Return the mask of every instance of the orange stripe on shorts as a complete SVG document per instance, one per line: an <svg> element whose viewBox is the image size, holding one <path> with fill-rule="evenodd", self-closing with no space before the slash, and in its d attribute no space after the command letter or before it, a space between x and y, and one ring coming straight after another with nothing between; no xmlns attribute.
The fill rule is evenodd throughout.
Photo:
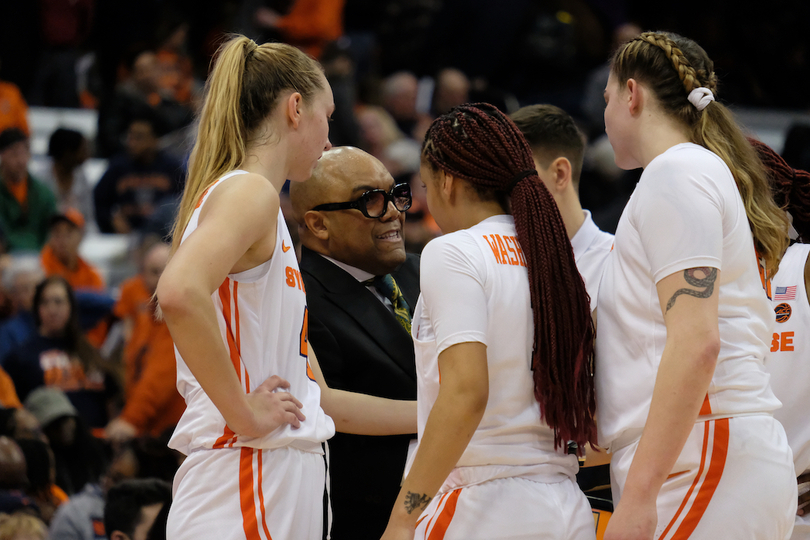
<svg viewBox="0 0 810 540"><path fill-rule="evenodd" d="M259 533L256 513L253 471L253 449L246 447L241 448L239 475L240 503L243 521L243 527L247 540L261 540Z"/></svg>
<svg viewBox="0 0 810 540"><path fill-rule="evenodd" d="M447 530L453 518L458 498L462 489L463 488L458 488L450 493L449 497L447 497L444 507L438 517L433 528L430 533L428 540L443 540Z"/></svg>

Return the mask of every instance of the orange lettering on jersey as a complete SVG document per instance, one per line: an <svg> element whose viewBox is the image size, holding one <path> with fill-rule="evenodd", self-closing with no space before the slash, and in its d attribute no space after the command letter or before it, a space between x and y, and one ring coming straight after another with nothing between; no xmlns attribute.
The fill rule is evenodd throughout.
<svg viewBox="0 0 810 540"><path fill-rule="evenodd" d="M518 257L519 255L520 264L523 266L527 266L527 264L522 250L520 246L520 244L517 238L515 237L510 237L517 251Z"/></svg>
<svg viewBox="0 0 810 540"><path fill-rule="evenodd" d="M500 252L502 261L501 264L515 264L510 262L507 251L504 245L503 240L500 235L496 234L494 235Z"/></svg>
<svg viewBox="0 0 810 540"><path fill-rule="evenodd" d="M285 269L286 280L286 284L291 287L296 287L296 277L294 269L288 266Z"/></svg>
<svg viewBox="0 0 810 540"><path fill-rule="evenodd" d="M780 352L790 352L794 351L793 339L794 337L794 331L788 332L782 332L781 337Z"/></svg>
<svg viewBox="0 0 810 540"><path fill-rule="evenodd" d="M520 261L514 248L512 247L511 242L515 240L512 236L504 236L504 242L509 252L514 255L514 259L510 256L508 260L511 265L520 265Z"/></svg>
<svg viewBox="0 0 810 540"><path fill-rule="evenodd" d="M780 340L779 337L780 337L778 333L773 333L773 335L770 352L775 352L779 350L779 344Z"/></svg>
<svg viewBox="0 0 810 540"><path fill-rule="evenodd" d="M492 241L484 234L483 237L491 249L493 253L498 264L503 264L500 254L500 251L498 250L494 235L490 235Z"/></svg>

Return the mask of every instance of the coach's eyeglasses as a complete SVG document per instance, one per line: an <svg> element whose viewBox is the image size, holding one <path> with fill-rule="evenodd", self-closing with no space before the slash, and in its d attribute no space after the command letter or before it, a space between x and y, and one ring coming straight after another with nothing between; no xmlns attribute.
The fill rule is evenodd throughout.
<svg viewBox="0 0 810 540"><path fill-rule="evenodd" d="M389 193L382 189L376 189L365 192L357 200L340 203L329 203L316 206L311 210L322 211L327 211L349 209L357 209L366 217L372 219L376 219L381 217L387 213L389 201L393 203L396 209L401 212L407 211L411 207L412 201L412 197L409 184L405 183L395 185Z"/></svg>

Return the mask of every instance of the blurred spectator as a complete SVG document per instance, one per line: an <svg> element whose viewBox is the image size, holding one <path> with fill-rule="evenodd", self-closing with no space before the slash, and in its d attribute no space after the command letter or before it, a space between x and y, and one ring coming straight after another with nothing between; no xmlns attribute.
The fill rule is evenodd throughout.
<svg viewBox="0 0 810 540"><path fill-rule="evenodd" d="M21 490L26 488L28 483L27 466L23 452L17 443L7 436L0 436L0 490Z"/></svg>
<svg viewBox="0 0 810 540"><path fill-rule="evenodd" d="M104 522L109 540L146 540L151 528L164 507L170 505L172 496L171 487L167 482L155 479L135 479L124 481L110 489L108 493L104 513Z"/></svg>
<svg viewBox="0 0 810 540"><path fill-rule="evenodd" d="M69 208L73 208L79 211L87 223L95 223L93 206L92 189L82 167L89 155L89 146L87 141L81 133L72 129L58 128L50 136L48 150L48 155L51 159L47 167L40 173L42 181L51 188L56 197L57 205L57 210L63 212Z"/></svg>
<svg viewBox="0 0 810 540"><path fill-rule="evenodd" d="M15 439L29 438L46 439L36 418L31 412L24 408L0 408L0 435L11 437ZM0 508L0 512L4 511Z"/></svg>
<svg viewBox="0 0 810 540"><path fill-rule="evenodd" d="M394 119L399 128L405 135L418 141L422 140L426 131L432 119L418 113L417 108L418 80L414 74L409 72L397 72L384 79L381 91L382 106Z"/></svg>
<svg viewBox="0 0 810 540"><path fill-rule="evenodd" d="M161 274L170 256L170 246L161 242L152 246L145 254L140 274L122 283L120 299L113 312L124 321L125 349L124 354L126 399L124 408L119 417L111 421L106 428L106 434L109 439L118 441L144 435L157 436L176 425L185 408L185 402L176 389L176 364L172 339L165 322L155 317L155 304L152 298Z"/></svg>
<svg viewBox="0 0 810 540"><path fill-rule="evenodd" d="M77 411L64 392L54 388L37 388L25 401L25 405L38 419L49 444L49 452L53 455L54 463L53 482L69 495L80 492L87 483L97 483L105 470L106 460L101 442L92 436L85 423L79 416Z"/></svg>
<svg viewBox="0 0 810 540"><path fill-rule="evenodd" d="M257 5L253 14L253 25L259 30L270 30L271 34L276 33L282 42L291 44L299 48L316 59L320 57L326 44L339 38L343 33L343 10L346 0L294 0L288 14L283 14L269 6L263 4Z"/></svg>
<svg viewBox="0 0 810 540"><path fill-rule="evenodd" d="M45 276L38 257L32 254L31 255L14 255L3 275L3 286L11 298L14 311L12 317L0 324L0 365L8 352L26 341L36 333L36 325L32 309L35 290L37 284Z"/></svg>
<svg viewBox="0 0 810 540"><path fill-rule="evenodd" d="M97 221L101 232L110 233L127 233L143 229L147 224L149 219L165 199L174 197L182 191L183 173L182 164L158 148L158 140L154 121L149 115L133 118L128 128L125 152L117 155L110 160L109 167L93 191Z"/></svg>
<svg viewBox="0 0 810 540"><path fill-rule="evenodd" d="M48 535L47 527L45 523L37 517L24 512L17 512L10 515L0 514L0 540L45 540Z"/></svg>
<svg viewBox="0 0 810 540"><path fill-rule="evenodd" d="M25 456L28 482L25 493L33 499L39 509L42 519L49 524L58 506L67 500L68 496L62 488L56 484L56 468L53 453L46 442L40 439L17 439L17 443Z"/></svg>
<svg viewBox="0 0 810 540"><path fill-rule="evenodd" d="M111 100L102 104L99 113L98 135L96 140L98 153L105 158L124 150L123 136L135 118L150 115L154 117L152 124L153 135L160 136L186 126L192 119L191 109L178 103L175 99L163 93L160 84L160 73L156 54L151 51L144 51L137 55L132 62L130 77L118 85Z"/></svg>
<svg viewBox="0 0 810 540"><path fill-rule="evenodd" d="M361 130L362 148L382 162L394 178L398 179L402 174L411 174L418 171L421 151L419 143L406 137L398 127L391 115L381 107L369 105L359 107L356 114Z"/></svg>
<svg viewBox="0 0 810 540"><path fill-rule="evenodd" d="M36 287L33 309L38 332L25 343L11 351L5 358L3 366L11 377L21 400L25 402L32 391L43 386L63 390L89 426L101 428L108 422L108 408L116 396L117 385L97 351L87 340L79 327L76 301L71 287L62 276L51 276Z"/></svg>
<svg viewBox="0 0 810 540"><path fill-rule="evenodd" d="M445 114L455 107L462 104L469 102L470 82L466 75L460 70L453 68L443 68L437 76L432 100L431 113L436 117Z"/></svg>
<svg viewBox="0 0 810 540"><path fill-rule="evenodd" d="M31 104L53 107L67 107L74 108L80 106L77 78L77 61L81 54L80 48L90 35L94 0L39 0L39 7L41 38L45 48L39 61L31 96Z"/></svg>
<svg viewBox="0 0 810 540"><path fill-rule="evenodd" d="M0 132L10 128L17 128L27 135L30 133L27 118L28 108L26 102L17 86L10 82L0 80Z"/></svg>
<svg viewBox="0 0 810 540"><path fill-rule="evenodd" d="M82 214L70 207L62 213L55 215L52 221L48 242L41 254L43 267L47 276L58 275L64 277L75 291L84 290L94 290L102 293L105 287L104 281L97 269L85 261L79 254L79 246L84 235L84 229L85 223Z"/></svg>
<svg viewBox="0 0 810 540"><path fill-rule="evenodd" d="M28 171L28 163L31 158L28 137L18 128L10 128L0 133L0 226L5 236L9 251L20 251L25 250L38 251L44 246L51 218L55 213L55 198L50 189L32 176Z"/></svg>
<svg viewBox="0 0 810 540"><path fill-rule="evenodd" d="M158 70L158 85L163 93L183 105L189 105L201 89L201 84L194 79L192 62L187 52L187 44L189 28L188 22L178 16L165 16L158 30L158 47L156 55Z"/></svg>
<svg viewBox="0 0 810 540"><path fill-rule="evenodd" d="M0 407L7 408L16 408L23 407L16 393L13 381L6 371L0 366Z"/></svg>
<svg viewBox="0 0 810 540"><path fill-rule="evenodd" d="M329 139L333 146L360 146L360 136L358 123L354 113L355 104L357 100L356 91L354 65L344 39L329 43L321 58L321 63L333 93L335 109L331 116L332 121L329 127Z"/></svg>

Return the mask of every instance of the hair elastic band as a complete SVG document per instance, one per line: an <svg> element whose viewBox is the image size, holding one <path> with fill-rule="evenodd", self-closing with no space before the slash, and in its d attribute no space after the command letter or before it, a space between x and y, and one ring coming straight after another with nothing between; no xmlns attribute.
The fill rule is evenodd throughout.
<svg viewBox="0 0 810 540"><path fill-rule="evenodd" d="M693 89L688 96L688 100L695 106L698 111L702 111L709 103L715 100L713 93L710 89L703 87L699 87Z"/></svg>
<svg viewBox="0 0 810 540"><path fill-rule="evenodd" d="M517 184L522 180L530 175L537 174L537 170L531 169L533 170L526 170L515 175L511 181L507 189L507 193L511 193Z"/></svg>

